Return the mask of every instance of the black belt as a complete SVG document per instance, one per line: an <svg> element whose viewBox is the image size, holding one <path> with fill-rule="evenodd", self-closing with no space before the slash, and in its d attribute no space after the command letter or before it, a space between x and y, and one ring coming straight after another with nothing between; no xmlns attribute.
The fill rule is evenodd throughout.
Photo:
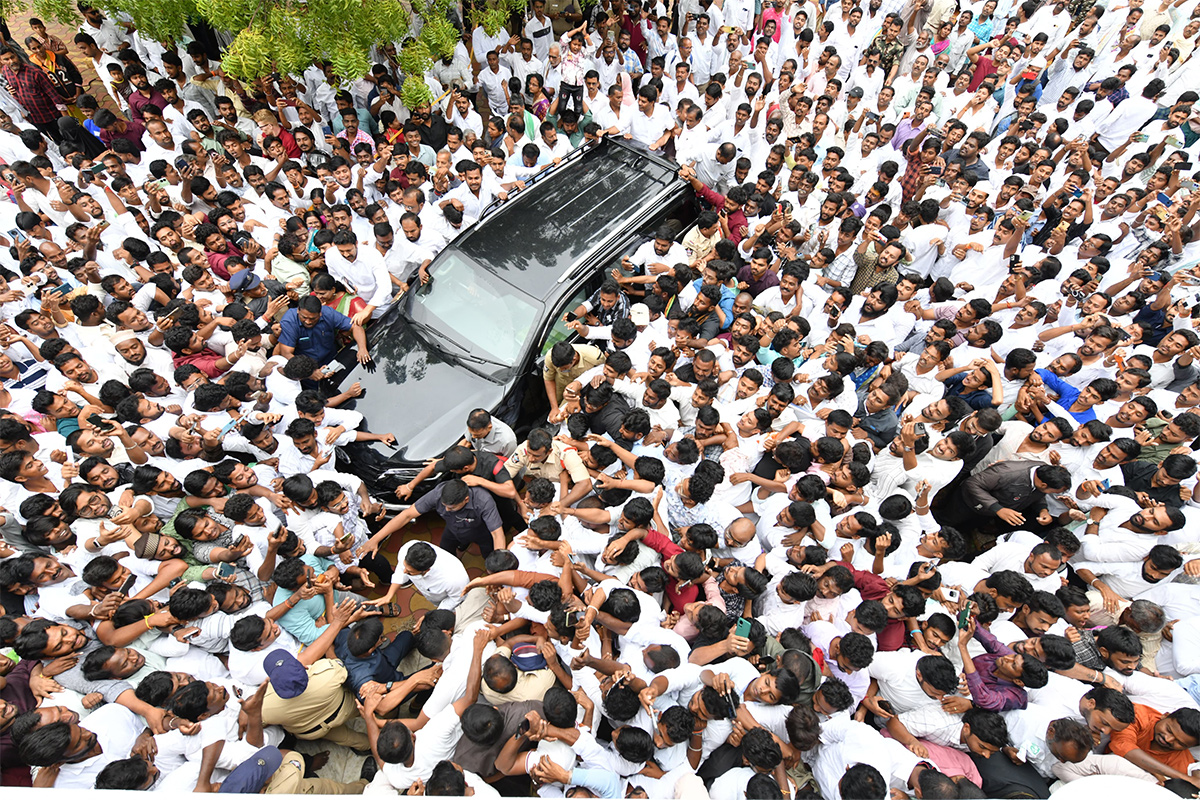
<svg viewBox="0 0 1200 800"><path fill-rule="evenodd" d="M295 733L295 735L300 737L312 734L317 732L322 728L330 724L339 716L343 709L346 697L346 693L343 689L340 701L336 710L327 717L324 721L313 727L307 730Z"/></svg>

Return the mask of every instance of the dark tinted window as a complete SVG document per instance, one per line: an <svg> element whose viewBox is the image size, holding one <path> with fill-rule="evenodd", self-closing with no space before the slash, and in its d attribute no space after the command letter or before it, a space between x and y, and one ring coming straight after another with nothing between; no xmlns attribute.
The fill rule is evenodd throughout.
<svg viewBox="0 0 1200 800"><path fill-rule="evenodd" d="M551 289L546 280L557 278L610 232L610 226L624 215L658 193L676 178L670 168L647 156L622 146L610 146L591 151L582 159L562 167L556 175L547 178L524 197L520 193L457 246L483 267L503 272L503 278L541 298Z"/></svg>

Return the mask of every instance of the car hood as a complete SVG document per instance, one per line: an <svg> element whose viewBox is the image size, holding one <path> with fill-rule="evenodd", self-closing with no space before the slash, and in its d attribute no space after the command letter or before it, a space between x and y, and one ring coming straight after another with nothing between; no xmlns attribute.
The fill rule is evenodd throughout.
<svg viewBox="0 0 1200 800"><path fill-rule="evenodd" d="M444 352L430 343L396 309L372 332L370 352L374 361L367 367L355 365L340 383L342 390L357 381L365 391L353 404L353 410L363 414L372 433L395 433L398 447L394 449L374 442L370 447L394 466L421 462L441 455L464 436L467 416L475 408L495 408L504 396L508 384L486 378L470 370L473 366L455 358L453 351Z"/></svg>

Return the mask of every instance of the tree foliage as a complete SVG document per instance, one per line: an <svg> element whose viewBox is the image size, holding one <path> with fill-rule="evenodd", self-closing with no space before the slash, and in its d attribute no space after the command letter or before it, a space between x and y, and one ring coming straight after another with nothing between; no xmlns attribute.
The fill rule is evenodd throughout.
<svg viewBox="0 0 1200 800"><path fill-rule="evenodd" d="M336 76L348 81L362 77L371 69L371 47L390 42L400 45L398 56L404 79L400 95L409 108L432 101L432 93L422 77L436 59L452 57L460 35L446 15L452 0L199 0L89 0L110 17L129 17L143 37L161 42L176 41L185 34L188 21L202 19L216 30L229 32L234 38L221 57L223 71L235 78L249 82L273 72L299 74L316 61L329 61ZM41 16L74 27L81 21L74 0L0 0L0 16L13 17L32 10ZM491 35L502 29L513 15L524 10L527 0L484 0L470 7L470 22L482 26ZM419 18L419 34L408 36L417 27L410 15L410 7Z"/></svg>
<svg viewBox="0 0 1200 800"><path fill-rule="evenodd" d="M405 71L408 76L423 74L435 58L452 55L459 33L446 17L449 0L417 0L408 4L399 0L91 0L91 4L113 17L124 15L130 18L143 37L164 42L183 38L189 20L202 19L218 31L227 31L234 39L221 58L224 72L241 80L252 80L274 72L299 74L315 61L328 60L339 79L355 80L369 72L371 47L390 42L400 44L414 27L409 7L421 18L421 33L414 41L419 43L406 58L415 71ZM81 22L74 0L0 0L0 16L13 17L32 12L74 28ZM492 0L507 5L524 0Z"/></svg>
<svg viewBox="0 0 1200 800"><path fill-rule="evenodd" d="M483 27L485 32L490 36L494 35L508 23L509 19L513 14L523 11L526 5L525 0L489 0L485 2L481 2L472 7L469 13L470 21L474 25Z"/></svg>

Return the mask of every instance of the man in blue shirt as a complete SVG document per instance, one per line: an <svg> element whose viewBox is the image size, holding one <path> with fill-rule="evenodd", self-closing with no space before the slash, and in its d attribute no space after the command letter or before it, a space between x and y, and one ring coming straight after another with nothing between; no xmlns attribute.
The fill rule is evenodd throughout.
<svg viewBox="0 0 1200 800"><path fill-rule="evenodd" d="M695 280L692 285L698 292L703 286L710 285L717 286L720 290L721 296L718 306L725 314L720 326L720 330L727 330L731 325L734 317L733 308L738 292L737 287L728 285L736 273L736 268L732 263L715 259L704 266L702 277Z"/></svg>
<svg viewBox="0 0 1200 800"><path fill-rule="evenodd" d="M338 349L337 334L341 331L350 331L357 348L358 363L365 363L370 360L365 333L361 325L353 324L350 318L329 307L322 305L319 299L313 295L308 295L300 299L298 308L289 310L281 319L279 342L281 355L285 358L301 355L309 356L323 366L332 360Z"/></svg>
<svg viewBox="0 0 1200 800"><path fill-rule="evenodd" d="M400 679L395 668L414 647L415 640L411 631L400 631L390 641L384 636L382 620L377 616L362 620L339 633L334 643L335 652L342 660L347 670L352 688L358 693L363 684L373 681L385 684Z"/></svg>

